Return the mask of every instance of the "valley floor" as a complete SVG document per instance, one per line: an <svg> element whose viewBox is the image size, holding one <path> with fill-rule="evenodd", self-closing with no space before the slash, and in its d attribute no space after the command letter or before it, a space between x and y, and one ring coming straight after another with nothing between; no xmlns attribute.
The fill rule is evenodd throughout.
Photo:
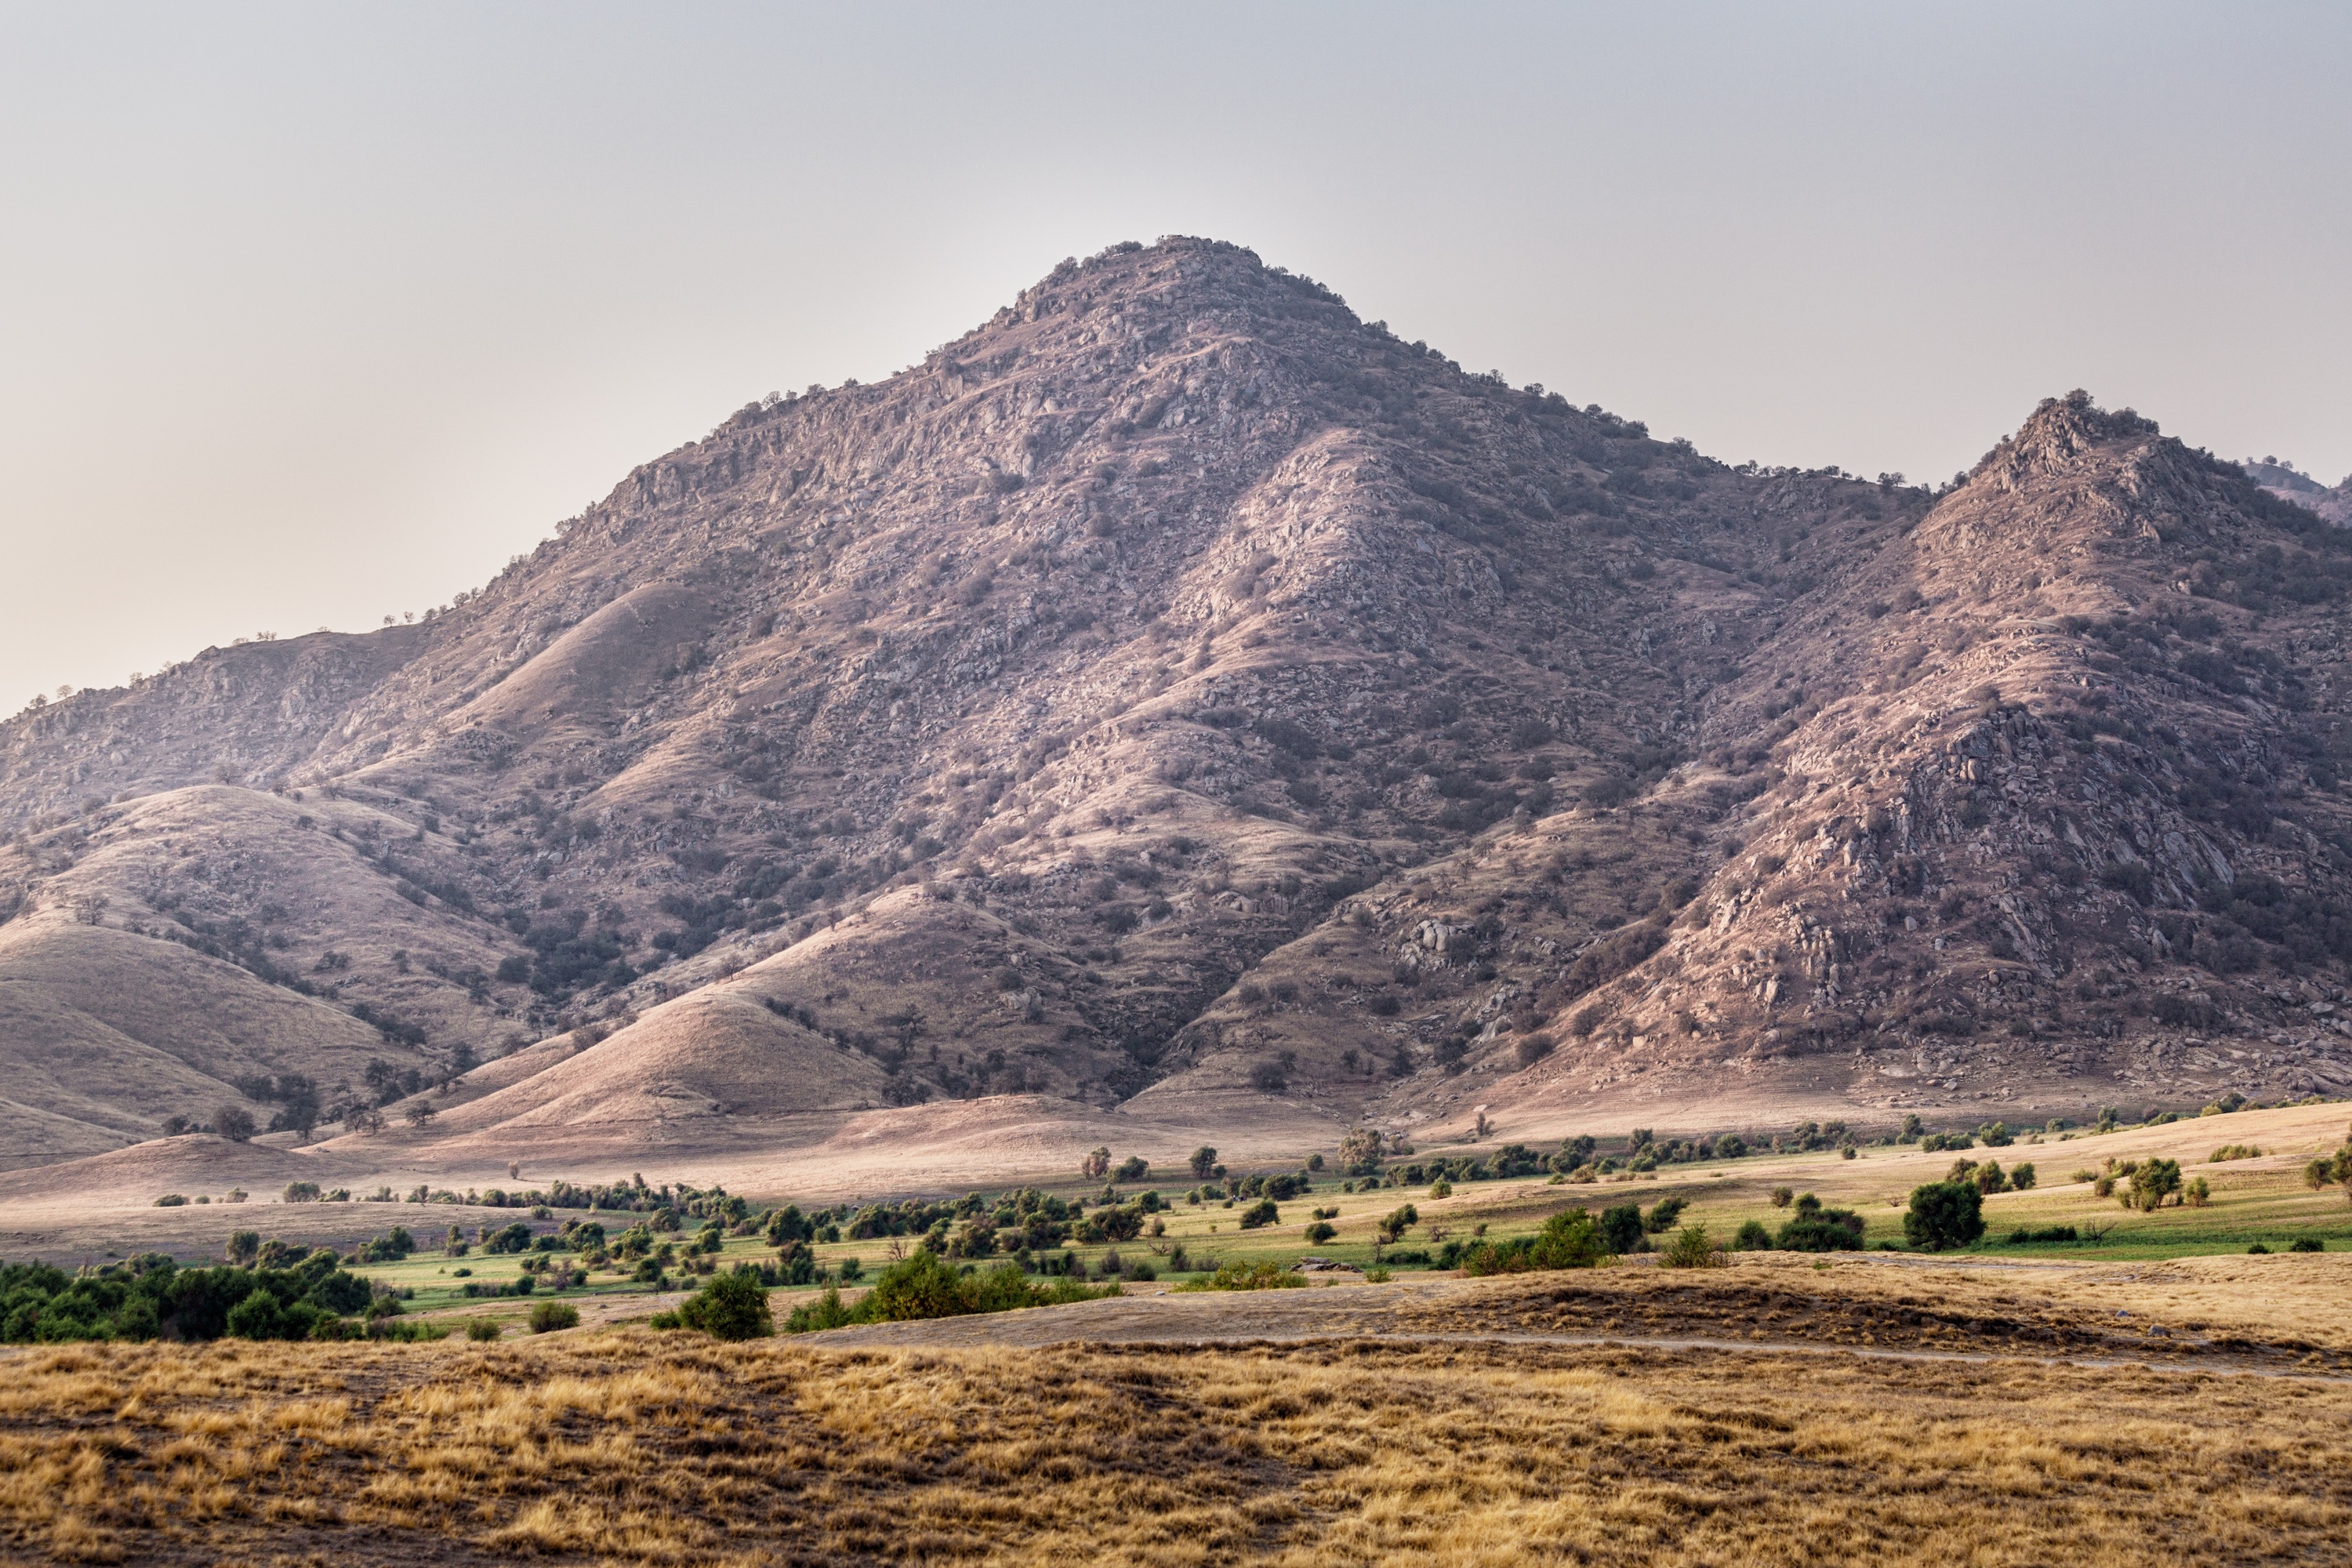
<svg viewBox="0 0 2352 1568"><path fill-rule="evenodd" d="M2068 1264L1752 1256L1686 1274L1644 1265L1482 1281L1424 1279L1223 1296L1147 1297L735 1345L631 1327L473 1343L54 1347L8 1352L0 1363L0 1555L11 1561L760 1563L856 1562L1845 1563L1924 1562L2181 1564L2231 1561L2345 1561L2352 1534L2352 1258L2325 1254Z"/></svg>

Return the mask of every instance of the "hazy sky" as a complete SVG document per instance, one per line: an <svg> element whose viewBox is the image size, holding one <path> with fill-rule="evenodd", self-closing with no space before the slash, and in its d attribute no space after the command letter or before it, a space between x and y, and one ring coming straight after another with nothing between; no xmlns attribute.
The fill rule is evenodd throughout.
<svg viewBox="0 0 2352 1568"><path fill-rule="evenodd" d="M2044 396L2081 384L2228 456L2278 454L2333 482L2352 468L2352 6L2331 5L1346 6L428 5L0 5L0 712L61 683L104 686L256 629L359 628L478 584L625 473L769 390L882 377L980 321L1063 257L1172 231L1244 242L1463 363L1599 403L1717 456L1941 478L1971 461Z"/></svg>

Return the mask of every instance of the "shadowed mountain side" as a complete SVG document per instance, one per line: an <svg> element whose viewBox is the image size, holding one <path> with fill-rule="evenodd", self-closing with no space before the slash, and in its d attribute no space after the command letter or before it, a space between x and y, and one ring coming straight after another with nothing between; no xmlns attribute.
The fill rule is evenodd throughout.
<svg viewBox="0 0 2352 1568"><path fill-rule="evenodd" d="M540 1130L593 1131L625 1142L661 1124L702 1121L722 1129L727 1124L814 1111L845 1111L878 1103L885 1076L876 1064L779 1016L749 996L710 989L658 1007L630 1025L510 1086L454 1108L435 1129L443 1140L473 1133L524 1141ZM514 1156L537 1152L519 1142Z"/></svg>
<svg viewBox="0 0 2352 1568"><path fill-rule="evenodd" d="M404 1056L348 1014L263 983L244 969L176 945L115 930L57 922L18 922L0 931L0 1037L7 1047L9 1100L44 1112L37 1134L55 1144L69 1133L58 1118L84 1127L79 1153L151 1137L152 1121L176 1112L203 1118L219 1105L244 1103L232 1080L242 1075L296 1072L324 1079L359 1081L370 1058ZM6 1163L26 1163L37 1149L8 1152ZM254 1105L257 1121L268 1121L268 1107Z"/></svg>

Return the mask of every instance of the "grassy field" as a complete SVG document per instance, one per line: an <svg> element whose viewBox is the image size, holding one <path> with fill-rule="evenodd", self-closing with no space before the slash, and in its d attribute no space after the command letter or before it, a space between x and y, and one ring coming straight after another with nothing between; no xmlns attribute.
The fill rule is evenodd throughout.
<svg viewBox="0 0 2352 1568"><path fill-rule="evenodd" d="M9 1352L0 1403L0 1549L14 1560L123 1562L785 1563L877 1561L1139 1563L1722 1564L1922 1562L2161 1565L2239 1561L2343 1561L2352 1551L2352 1387L2339 1377L2216 1375L2203 1370L1664 1349L1321 1340L1289 1346L1060 1346L1046 1351L837 1348L801 1340L736 1345L631 1328L480 1345L76 1346ZM1447 1286L1528 1304L1527 1280ZM1418 1289L1402 1285L1278 1293L1335 1300ZM1871 1266L1846 1264L1811 1294L1828 1300Z"/></svg>
<svg viewBox="0 0 2352 1568"><path fill-rule="evenodd" d="M584 1308L582 1328L484 1342L59 1345L0 1351L0 1561L339 1563L971 1562L1749 1564L1891 1563L2169 1564L2352 1558L2352 1205L2302 1185L2303 1161L2341 1140L2343 1107L2259 1112L1990 1151L2007 1166L2031 1159L2050 1184L1988 1202L1995 1238L2019 1225L2111 1225L2102 1246L1983 1247L1948 1255L1736 1253L1714 1269L1666 1269L1655 1261L1475 1280L1401 1269L1393 1282L1230 1294L1157 1294L730 1344L634 1321L675 1300L611 1275L563 1294ZM1422 1215L1401 1246L1528 1232L1561 1205L1687 1198L1686 1216L1727 1236L1747 1217L1778 1225L1780 1186L1866 1214L1873 1239L1898 1236L1901 1199L1955 1157L1882 1146L1860 1153L1769 1156L1576 1185L1535 1179L1344 1194L1324 1179L1266 1227L1240 1231L1235 1208L1176 1200L1162 1236L1122 1246L1241 1260L1298 1257L1313 1208L1339 1210L1324 1255L1369 1261L1380 1217L1410 1200ZM519 1258L423 1255L365 1271L415 1291L412 1310L515 1321L541 1297L462 1301L457 1287L512 1279ZM2175 1157L2214 1185L2210 1205L2136 1215L2063 1178L2109 1157ZM890 1262L884 1241L824 1245L821 1261ZM2245 1252L2305 1233L2331 1239L2321 1256ZM774 1255L750 1236L730 1239L720 1261ZM2200 1164L2230 1143L2267 1153Z"/></svg>
<svg viewBox="0 0 2352 1568"><path fill-rule="evenodd" d="M1528 1235L1562 1205L1654 1205L1671 1195L1688 1205L1679 1223L1698 1223L1726 1243L1750 1219L1776 1231L1790 1215L1772 1199L1782 1187L1862 1215L1870 1244L1901 1243L1907 1196L1916 1184L1943 1178L1957 1158L2036 1166L2037 1186L1986 1199L1987 1237L1972 1252L1999 1257L2147 1258L2242 1252L2258 1242L2278 1250L2298 1237L2314 1237L2330 1249L2352 1248L2352 1207L2341 1187L2308 1190L2301 1173L2309 1158L2341 1144L2348 1109L2335 1105L2234 1113L2102 1134L2080 1132L1953 1154L1900 1146L1867 1147L1847 1161L1832 1151L1685 1165L1571 1184L1544 1177L1456 1184L1450 1196L1432 1197L1429 1187L1373 1185L1348 1194L1337 1175L1317 1173L1313 1192L1280 1204L1280 1223L1244 1230L1239 1221L1250 1200L1187 1202L1190 1180L1121 1185L1123 1198L1150 1187L1167 1202L1162 1234L1123 1244L1067 1248L1089 1272L1099 1270L1107 1253L1151 1261L1165 1283L1200 1273L1204 1261L1290 1261L1308 1253L1367 1267L1380 1255L1435 1253L1446 1240ZM474 1254L453 1260L434 1251L359 1271L414 1293L410 1311L520 1322L536 1298L464 1299L464 1285L506 1285L522 1271L519 1257ZM2185 1177L2204 1176L2212 1192L2208 1205L2137 1213L2073 1175L2153 1155L2179 1160ZM674 1301L686 1278L674 1276L667 1297L615 1269L564 1293L599 1323L638 1320ZM868 1279L913 1246L904 1237L817 1245L816 1260L830 1272L856 1258ZM2011 1230L2072 1225L2085 1239L2074 1244L2007 1245ZM759 1236L729 1237L719 1266L775 1257ZM1381 1219L1409 1202L1421 1216L1393 1246L1377 1247ZM1103 1184L1073 1179L1043 1184L1062 1197L1098 1198ZM1336 1236L1317 1245L1304 1235L1318 1209L1330 1215ZM2231 1146L2263 1149L2260 1156L2211 1163L2212 1152ZM780 1309L818 1288L780 1292ZM1170 1267L1180 1246L1188 1269Z"/></svg>

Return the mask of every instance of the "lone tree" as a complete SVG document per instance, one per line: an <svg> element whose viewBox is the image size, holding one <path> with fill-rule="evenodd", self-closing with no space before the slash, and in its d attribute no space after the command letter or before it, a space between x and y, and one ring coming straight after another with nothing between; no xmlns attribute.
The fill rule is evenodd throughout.
<svg viewBox="0 0 2352 1568"><path fill-rule="evenodd" d="M250 1140L256 1131L254 1118L242 1108L232 1104L219 1107L213 1116L213 1129L217 1135L232 1142L243 1143Z"/></svg>
<svg viewBox="0 0 2352 1568"><path fill-rule="evenodd" d="M430 1103L420 1098L411 1101L404 1110L404 1118L412 1128L422 1128L434 1119L436 1112Z"/></svg>
<svg viewBox="0 0 2352 1568"><path fill-rule="evenodd" d="M1084 1157L1080 1168L1081 1174L1089 1179L1103 1179L1110 1170L1110 1152L1107 1146L1099 1146Z"/></svg>
<svg viewBox="0 0 2352 1568"><path fill-rule="evenodd" d="M1911 1246L1933 1252L1970 1245L1983 1236L1986 1227L1981 1213L1983 1193L1974 1182L1962 1180L1927 1184L1914 1189L1905 1220L1905 1237Z"/></svg>
<svg viewBox="0 0 2352 1568"><path fill-rule="evenodd" d="M2126 1205L2141 1212L2152 1212L2182 1189L2183 1180L2178 1161L2161 1158L2151 1158L2138 1163L2131 1175L2129 1187L2122 1199Z"/></svg>
<svg viewBox="0 0 2352 1568"><path fill-rule="evenodd" d="M756 1274L745 1270L716 1275L679 1309L679 1320L686 1327L701 1330L720 1340L740 1341L772 1335L773 1324L766 1289Z"/></svg>
<svg viewBox="0 0 2352 1568"><path fill-rule="evenodd" d="M1203 1145L1197 1148L1189 1158L1188 1164L1191 1173L1196 1180L1206 1181L1213 1174L1216 1163L1217 1150L1212 1146Z"/></svg>
<svg viewBox="0 0 2352 1568"><path fill-rule="evenodd" d="M1344 1175L1358 1177L1374 1174L1380 1170L1384 1155L1383 1138L1378 1131L1369 1127L1358 1126L1349 1130L1340 1142L1338 1152L1338 1165Z"/></svg>

